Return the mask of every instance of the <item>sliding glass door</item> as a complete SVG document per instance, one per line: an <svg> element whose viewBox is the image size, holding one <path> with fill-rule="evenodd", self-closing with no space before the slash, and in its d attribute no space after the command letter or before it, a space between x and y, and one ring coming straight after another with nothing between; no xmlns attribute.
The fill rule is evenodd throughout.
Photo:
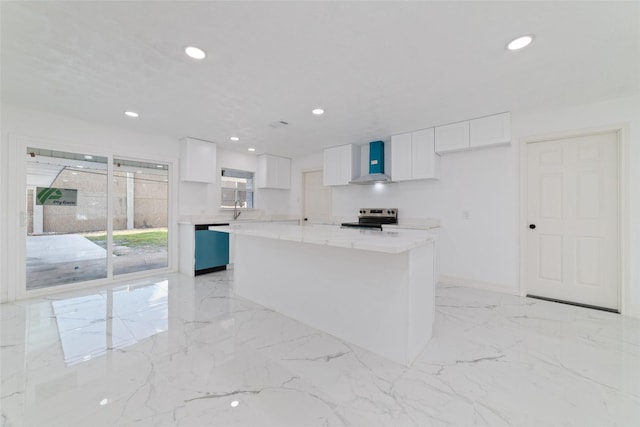
<svg viewBox="0 0 640 427"><path fill-rule="evenodd" d="M169 164L143 162L88 154L49 150L29 146L26 150L26 199L27 225L26 248L26 289L31 290L67 284L97 280L124 274L168 267Z"/></svg>
<svg viewBox="0 0 640 427"><path fill-rule="evenodd" d="M26 175L27 193L28 231L26 239L26 276L27 290L104 278L108 277L107 260L107 252L105 248L95 244L87 237L94 233L107 233L107 158L78 153L72 153L28 147L27 152L27 162Z"/></svg>
<svg viewBox="0 0 640 427"><path fill-rule="evenodd" d="M123 159L114 159L113 188L112 194L113 202L113 271L114 275L167 267L168 263L168 166L165 164L130 161Z"/></svg>

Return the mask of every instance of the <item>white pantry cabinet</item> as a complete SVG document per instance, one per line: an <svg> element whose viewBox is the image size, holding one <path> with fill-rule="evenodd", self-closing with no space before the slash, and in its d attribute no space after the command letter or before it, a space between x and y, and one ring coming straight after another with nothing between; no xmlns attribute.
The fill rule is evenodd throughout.
<svg viewBox="0 0 640 427"><path fill-rule="evenodd" d="M190 138L182 138L180 141L180 177L181 181L185 181L207 183L215 183L217 178L216 151L216 143Z"/></svg>
<svg viewBox="0 0 640 427"><path fill-rule="evenodd" d="M437 179L439 175L439 156L435 153L434 140L434 127L413 132L392 136L391 143L391 165L392 181L399 181L423 179Z"/></svg>
<svg viewBox="0 0 640 427"><path fill-rule="evenodd" d="M268 154L258 155L258 163L256 181L257 188L286 189L290 189L291 159Z"/></svg>
<svg viewBox="0 0 640 427"><path fill-rule="evenodd" d="M474 119L470 121L470 149L502 144L509 144L511 141L511 131L510 112Z"/></svg>
<svg viewBox="0 0 640 427"><path fill-rule="evenodd" d="M360 147L354 144L350 144L331 148L324 150L323 185L328 186L346 185L355 178L360 175Z"/></svg>
<svg viewBox="0 0 640 427"><path fill-rule="evenodd" d="M470 148L469 140L470 134L469 125L469 121L465 121L442 126L435 127L435 152L439 154L443 153L467 150Z"/></svg>

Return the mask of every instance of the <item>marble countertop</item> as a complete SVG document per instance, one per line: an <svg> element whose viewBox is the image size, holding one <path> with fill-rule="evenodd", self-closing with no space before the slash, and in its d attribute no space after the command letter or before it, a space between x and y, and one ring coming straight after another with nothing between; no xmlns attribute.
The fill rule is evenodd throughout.
<svg viewBox="0 0 640 427"><path fill-rule="evenodd" d="M383 225L383 229L403 229L424 230L428 230L440 227L440 220L438 219L429 218L421 219L416 218L414 219L403 219L399 220L398 224L391 224Z"/></svg>
<svg viewBox="0 0 640 427"><path fill-rule="evenodd" d="M288 224L274 223L247 223L243 224L234 224L228 227L211 227L215 231L229 232L233 234L268 238L280 240L370 251L397 254L431 243L437 238L426 230L409 230L399 229L391 231L366 230L362 229L342 228L338 226L328 225L301 226Z"/></svg>
<svg viewBox="0 0 640 427"><path fill-rule="evenodd" d="M233 220L231 213L218 215L184 215L179 217L178 223L182 225L202 225L220 223L228 223L232 224L243 223L268 222L290 222L299 221L299 217L288 215L256 215L242 210L241 216L237 220Z"/></svg>

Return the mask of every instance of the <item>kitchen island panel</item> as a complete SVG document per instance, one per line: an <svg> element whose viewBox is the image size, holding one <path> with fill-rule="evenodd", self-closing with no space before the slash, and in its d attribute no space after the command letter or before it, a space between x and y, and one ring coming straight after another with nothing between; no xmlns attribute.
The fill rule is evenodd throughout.
<svg viewBox="0 0 640 427"><path fill-rule="evenodd" d="M237 294L404 365L410 364L431 337L433 318L433 242L396 254L297 242L245 234L235 234L236 246L234 281ZM413 297L421 300L411 301Z"/></svg>

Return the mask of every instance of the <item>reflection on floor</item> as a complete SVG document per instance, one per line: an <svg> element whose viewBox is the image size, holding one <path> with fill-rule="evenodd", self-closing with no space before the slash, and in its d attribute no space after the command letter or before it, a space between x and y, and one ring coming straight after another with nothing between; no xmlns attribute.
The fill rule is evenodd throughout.
<svg viewBox="0 0 640 427"><path fill-rule="evenodd" d="M437 313L433 338L411 368L405 368L232 294L232 271L190 278L178 274L106 289L60 294L50 298L1 305L2 426L379 426L640 426L640 321L610 313L459 287L442 286L437 289Z"/></svg>

